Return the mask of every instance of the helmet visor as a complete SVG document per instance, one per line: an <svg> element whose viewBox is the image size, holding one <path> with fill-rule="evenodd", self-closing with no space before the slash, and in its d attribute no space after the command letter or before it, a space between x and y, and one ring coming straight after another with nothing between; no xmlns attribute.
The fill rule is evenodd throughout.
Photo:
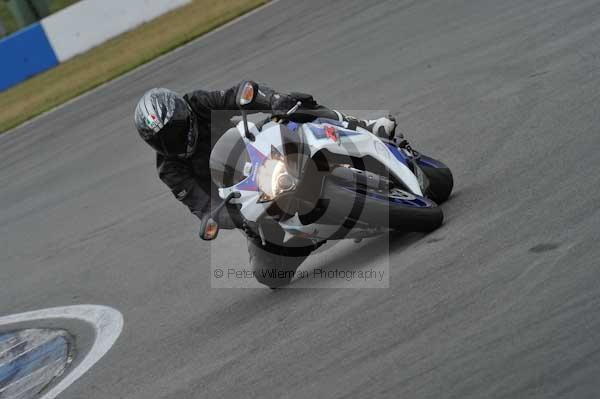
<svg viewBox="0 0 600 399"><path fill-rule="evenodd" d="M191 119L189 115L185 120L177 120L173 119L166 124L160 131L160 132L149 139L148 142L155 150L167 156L178 156L185 155L188 151L188 138L191 127Z"/></svg>

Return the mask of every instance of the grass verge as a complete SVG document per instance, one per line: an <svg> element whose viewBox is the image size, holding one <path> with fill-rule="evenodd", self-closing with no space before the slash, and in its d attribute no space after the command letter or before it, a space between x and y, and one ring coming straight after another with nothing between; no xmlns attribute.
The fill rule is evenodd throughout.
<svg viewBox="0 0 600 399"><path fill-rule="evenodd" d="M182 7L140 26L49 70L5 91L0 93L0 134L89 90L194 39L239 16L265 3L269 0L193 0L192 4Z"/></svg>
<svg viewBox="0 0 600 399"><path fill-rule="evenodd" d="M17 23L9 9L8 4L4 1L0 0L0 22L3 26L6 32L6 36L14 32L19 29ZM80 0L48 0L48 7L51 14L56 12L79 1Z"/></svg>

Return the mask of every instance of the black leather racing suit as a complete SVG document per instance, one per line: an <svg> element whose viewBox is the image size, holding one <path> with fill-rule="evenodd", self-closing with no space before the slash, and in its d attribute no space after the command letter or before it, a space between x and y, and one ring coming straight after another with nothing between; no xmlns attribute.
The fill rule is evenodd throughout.
<svg viewBox="0 0 600 399"><path fill-rule="evenodd" d="M157 153L156 164L160 179L168 186L177 199L186 205L191 211L200 218L211 208L211 197L213 202L219 198L216 189L211 180L209 165L210 152L213 144L231 126L226 114L234 115L239 112L235 101L238 85L223 91L209 91L199 90L188 93L183 97L189 104L197 120L198 132L198 141L195 151L192 156L186 159L175 157L166 157ZM219 117L212 121L211 111L224 111L218 113Z"/></svg>
<svg viewBox="0 0 600 399"><path fill-rule="evenodd" d="M198 123L198 141L195 151L191 157L184 159L176 157L166 157L157 153L156 163L160 179L168 186L177 199L187 206L193 214L201 218L220 200L216 186L212 183L209 165L211 148L221 135L231 127L230 118L240 112L235 102L239 84L226 90L218 91L193 91L184 96L194 113ZM284 232L275 232L275 241L263 246L259 238L250 236L248 246L251 264L259 281L269 285L278 285L271 282L261 281L256 270L281 266L285 257L286 268L295 270L310 252L309 249L300 254L296 249L291 256L282 244ZM272 110L274 98L280 98L280 95L265 85L259 85L259 95L253 106L253 110ZM318 115L338 119L338 114L315 103L312 108ZM304 243L289 243L294 247L305 247ZM212 111L221 111L216 114L211 115Z"/></svg>

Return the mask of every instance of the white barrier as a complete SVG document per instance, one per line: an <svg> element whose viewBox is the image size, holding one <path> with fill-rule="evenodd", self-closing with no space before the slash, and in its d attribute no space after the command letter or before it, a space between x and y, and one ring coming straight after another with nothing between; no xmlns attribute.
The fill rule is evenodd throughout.
<svg viewBox="0 0 600 399"><path fill-rule="evenodd" d="M167 12L191 2L191 0L81 0L81 1L42 20L41 24L52 47L59 61L62 62L93 47L103 43L107 40Z"/></svg>

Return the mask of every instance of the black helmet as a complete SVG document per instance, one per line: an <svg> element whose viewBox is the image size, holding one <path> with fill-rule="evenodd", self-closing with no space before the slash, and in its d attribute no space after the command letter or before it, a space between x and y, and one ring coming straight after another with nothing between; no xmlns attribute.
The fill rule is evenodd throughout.
<svg viewBox="0 0 600 399"><path fill-rule="evenodd" d="M196 120L188 103L179 95L173 91L162 88L157 88L147 91L137 104L135 112L135 124L139 134L147 143L159 153L166 156L175 156L186 158L192 155L196 147L198 132Z"/></svg>

